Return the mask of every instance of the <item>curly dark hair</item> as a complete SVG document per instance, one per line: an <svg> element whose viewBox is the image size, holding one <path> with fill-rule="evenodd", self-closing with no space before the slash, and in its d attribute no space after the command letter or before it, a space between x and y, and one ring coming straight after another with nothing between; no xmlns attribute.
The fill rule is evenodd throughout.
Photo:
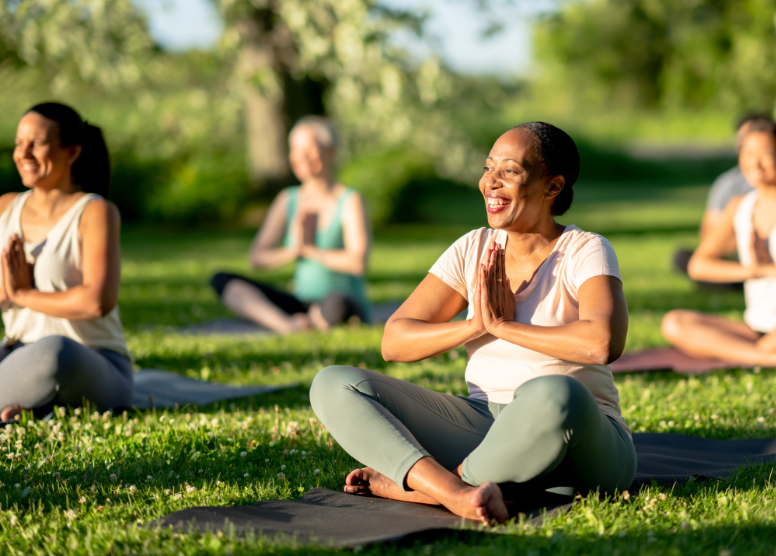
<svg viewBox="0 0 776 556"><path fill-rule="evenodd" d="M551 209L551 215L556 216L563 215L571 206L574 194L573 187L579 176L580 168L580 159L578 150L572 138L562 130L550 124L542 122L529 122L518 125L513 129L524 128L531 132L536 139L534 153L537 158L543 165L547 173L552 176L562 176L566 179L564 187L554 200Z"/></svg>

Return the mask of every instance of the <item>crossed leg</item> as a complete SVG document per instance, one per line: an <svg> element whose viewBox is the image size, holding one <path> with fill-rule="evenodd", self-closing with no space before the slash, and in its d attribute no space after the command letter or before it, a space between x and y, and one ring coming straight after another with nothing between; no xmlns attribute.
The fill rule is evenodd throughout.
<svg viewBox="0 0 776 556"><path fill-rule="evenodd" d="M767 349L760 341L763 335L742 322L733 321L720 316L693 311L680 309L671 311L664 316L661 327L663 335L670 343L685 353L696 357L717 359L755 365L776 366L776 350Z"/></svg>
<svg viewBox="0 0 776 556"><path fill-rule="evenodd" d="M325 369L318 374L311 389L311 402L319 418L346 451L353 457L369 466L352 472L347 476L345 490L354 493L368 493L392 499L429 504L442 504L457 515L486 522L509 519L504 496L498 483L521 483L525 491L538 487L569 486L587 490L612 490L629 486L635 472L635 451L625 432L601 413L593 396L580 382L564 376L541 377L525 384L516 390L514 402L504 408L495 420L486 402L442 394L377 373L351 367L338 366Z"/></svg>

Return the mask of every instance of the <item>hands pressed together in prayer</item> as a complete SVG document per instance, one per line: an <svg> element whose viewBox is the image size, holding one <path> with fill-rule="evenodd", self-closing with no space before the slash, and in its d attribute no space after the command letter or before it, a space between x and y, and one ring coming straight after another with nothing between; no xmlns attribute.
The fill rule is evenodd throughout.
<svg viewBox="0 0 776 556"><path fill-rule="evenodd" d="M506 274L505 249L494 241L488 250L485 263L480 265L474 299L474 314L471 320L474 327L483 335L488 333L498 336L498 330L504 323L514 321L515 317L515 302L509 279Z"/></svg>
<svg viewBox="0 0 776 556"><path fill-rule="evenodd" d="M752 231L750 243L750 257L751 261L749 267L751 273L751 277L756 278L771 276L776 276L776 265L770 255L768 248L768 244L766 239L760 238L756 232Z"/></svg>
<svg viewBox="0 0 776 556"><path fill-rule="evenodd" d="M24 250L24 240L14 233L9 239L7 245L0 256L0 267L2 271L2 283L0 287L0 300L9 300L20 305L20 294L26 290L34 289L34 275L33 271L34 265L28 263Z"/></svg>

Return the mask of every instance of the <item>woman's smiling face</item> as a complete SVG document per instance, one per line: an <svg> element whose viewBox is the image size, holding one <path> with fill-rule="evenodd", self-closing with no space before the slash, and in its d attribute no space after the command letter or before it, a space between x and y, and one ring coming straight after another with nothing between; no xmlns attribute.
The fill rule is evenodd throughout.
<svg viewBox="0 0 776 556"><path fill-rule="evenodd" d="M563 187L564 178L560 176L554 177L548 175L543 163L537 159L535 146L536 138L530 131L524 128L516 128L507 132L496 141L486 161L485 171L478 185L485 201L489 224L491 228L524 231L530 229L542 218L549 216L553 200Z"/></svg>
<svg viewBox="0 0 776 556"><path fill-rule="evenodd" d="M29 112L21 119L17 129L13 158L24 185L28 187L43 186L56 186L65 176L69 176L73 162L80 152L80 147L62 147L59 134L59 125L54 121L44 117L34 112Z"/></svg>

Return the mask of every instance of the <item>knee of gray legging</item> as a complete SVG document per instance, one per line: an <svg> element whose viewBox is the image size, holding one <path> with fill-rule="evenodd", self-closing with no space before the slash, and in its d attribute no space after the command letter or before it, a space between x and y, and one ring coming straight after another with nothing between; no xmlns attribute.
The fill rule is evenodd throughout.
<svg viewBox="0 0 776 556"><path fill-rule="evenodd" d="M524 405L537 423L543 423L549 427L558 427L562 429L573 429L598 411L597 403L591 392L579 380L563 375L550 375L533 379L523 384L515 391L514 402Z"/></svg>
<svg viewBox="0 0 776 556"><path fill-rule="evenodd" d="M341 394L353 389L355 385L364 380L366 373L363 369L346 366L335 365L324 368L315 376L310 389L310 400L312 408L321 419L328 408L340 406L343 402Z"/></svg>
<svg viewBox="0 0 776 556"><path fill-rule="evenodd" d="M76 348L80 347L79 343L72 339L61 335L53 335L42 338L29 346L36 350L36 356L38 367L41 371L56 377L58 383L65 381L73 372L78 370L78 365L74 364L75 360L74 356Z"/></svg>

